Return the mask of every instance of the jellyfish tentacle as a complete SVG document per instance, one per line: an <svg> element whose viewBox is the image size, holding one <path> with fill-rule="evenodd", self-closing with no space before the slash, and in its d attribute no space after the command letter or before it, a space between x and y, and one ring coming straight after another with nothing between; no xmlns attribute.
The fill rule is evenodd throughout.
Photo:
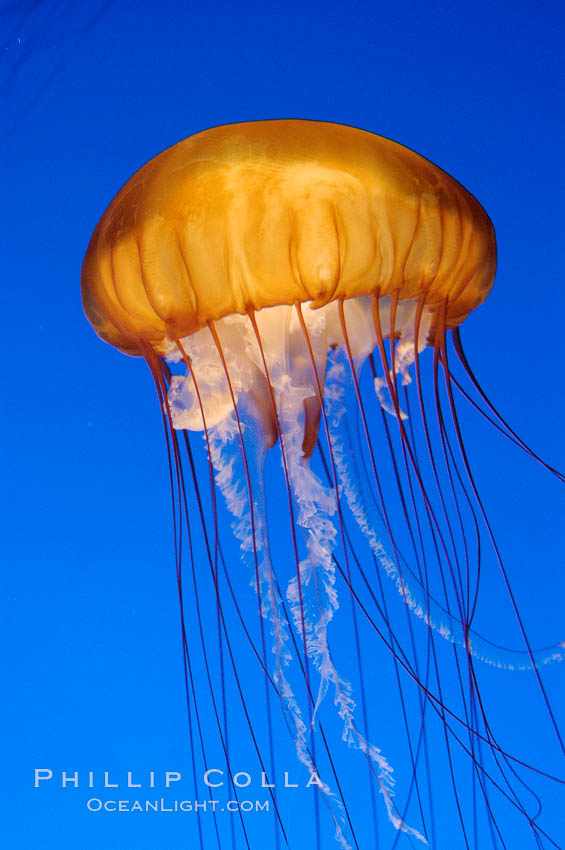
<svg viewBox="0 0 565 850"><path fill-rule="evenodd" d="M450 408L457 436L460 452L467 476L487 530L512 607L526 647L526 651L537 679L539 688L545 703L555 735L561 750L565 755L565 742L557 723L555 715L539 671L539 667L522 619L499 548L472 473L462 436L454 400L452 387L449 380L449 368L447 350L445 343L445 327L441 349L441 354ZM561 660L565 655L565 647L559 645L556 649L562 651L553 653L562 657L548 658L547 653L543 652L543 662L546 663L550 660Z"/></svg>
<svg viewBox="0 0 565 850"><path fill-rule="evenodd" d="M253 483L255 522L255 544L251 543L249 502L244 484L244 473L237 446L237 428L234 420L230 423L225 421L210 430L210 444L212 460L216 473L216 483L234 517L233 530L240 543L242 553L248 558L253 554L253 544L259 555L259 567L260 583L257 591L263 598L262 615L270 622L273 641L272 651L276 656L274 680L279 692L284 713L291 724L291 733L294 740L298 758L311 774L319 775L307 742L308 727L304 719L285 669L291 663L291 653L287 645L289 637L283 603L277 586L270 555L267 531L266 505L262 480L262 465L266 451L265 445L261 445L260 429L252 432L244 412L241 423L245 428L245 448L250 475ZM337 816L330 808L338 840L344 850L350 850ZM328 785L320 780L319 788L330 798L335 800L335 796ZM297 630L300 635L301 614L299 609L296 613L295 621ZM245 412L245 402L240 399L241 409Z"/></svg>
<svg viewBox="0 0 565 850"><path fill-rule="evenodd" d="M393 769L378 748L366 740L357 728L354 716L355 704L350 683L341 678L334 664L329 645L327 630L338 606L335 584L335 569L331 555L337 531L331 519L336 510L334 494L322 484L303 459L301 430L292 421L287 407L284 418L287 455L290 460L291 483L298 506L297 522L305 530L307 557L300 565L300 574L306 606L305 618L308 653L320 675L321 683L316 709L331 683L334 689L334 702L344 723L342 735L344 741L354 745L378 766L380 786L390 820L395 827L427 843L424 837L400 818L393 802ZM302 616L299 604L297 578L292 578L287 594L297 630L301 628Z"/></svg>
<svg viewBox="0 0 565 850"><path fill-rule="evenodd" d="M297 739L299 735L306 739L307 725L303 722L297 701L282 666L278 666L272 679L246 625L223 556L221 545L218 541L219 557L222 562L226 580L236 610L247 639L259 663L281 702L284 718L290 734L298 750ZM210 564L213 564L207 529L200 497L198 481L192 459L192 455L186 432L184 432L197 498ZM341 801L336 801L338 806L345 809L357 850L359 846L355 838L355 831L344 801L336 771L322 724L320 730L336 781L340 790ZM274 586L273 595L281 609L280 622L286 634L289 619L276 576L273 572ZM329 814L334 824L336 840L344 850L351 850L345 838L339 818L328 804ZM319 775L312 755L306 744L304 764L311 774ZM256 504L258 508L263 502L259 494ZM227 627L222 617L224 631L228 640ZM259 480L259 489L253 491L259 493L263 486L263 482ZM268 546L264 551L266 557L270 558ZM299 651L295 644L295 651L300 663ZM213 474L214 467L210 458L210 466ZM324 790L327 786L320 784L317 786ZM333 794L328 789L328 796L334 798ZM277 648L273 645L273 653L277 653ZM274 638L275 631L274 626L271 632ZM211 450L207 452L211 459ZM261 526L266 529L266 522ZM290 638L294 637L290 631Z"/></svg>
<svg viewBox="0 0 565 850"><path fill-rule="evenodd" d="M335 448L339 474L339 486L358 525L366 537L378 561L388 575L395 583L398 591L414 614L445 639L463 647L468 646L472 655L487 664L503 669L526 671L565 660L565 642L530 651L509 648L492 641L470 628L466 628L461 620L433 597L403 557L402 572L387 552L374 521L375 510L385 523L364 468L359 472L355 462L356 450L351 438L355 430L352 415L357 409L354 386L347 380L348 364L343 346L338 346L329 351L328 368L324 390L324 401L332 433L332 442ZM403 369L407 371L416 359L413 333L405 338L406 347L399 358ZM357 375L361 370L364 358L353 358ZM409 372L400 370L405 386L410 380ZM379 402L386 411L390 406L379 393ZM420 333L426 335L429 324Z"/></svg>
<svg viewBox="0 0 565 850"><path fill-rule="evenodd" d="M205 638L202 623L199 592L192 547L188 507L184 473L170 401L167 391L171 377L168 367L159 366L152 350L148 349L146 356L157 385L157 391L162 404L162 413L168 453L172 498L175 551L179 597L183 638L183 653L191 686L204 764L208 763L206 758L202 728L199 716L197 696L190 658L189 648L185 626L182 575L183 515L185 519L188 542L198 627L210 696L223 752L229 768L230 760L226 728L222 729L221 721L213 686ZM244 820L240 812L239 819L246 847L250 848L249 840ZM215 832L219 849L221 845L218 826L214 817ZM222 607L218 596L218 613L223 621ZM236 800L238 793L232 782L231 788ZM274 801L278 820L284 833L278 810ZM198 387L195 380L195 392L200 402ZM205 434L206 423L202 412ZM213 579L217 593L216 578ZM209 788L210 799L212 794ZM213 566L210 561L213 574Z"/></svg>
<svg viewBox="0 0 565 850"><path fill-rule="evenodd" d="M244 694L241 685L226 625L219 593L218 576L218 561L219 547L217 509L214 485L214 466L212 461L213 447L212 434L214 428L208 428L206 422L206 411L204 400L210 389L205 380L200 388L195 369L180 340L176 340L176 344L192 381L190 391L194 396L189 402L191 407L198 406L204 430L203 436L207 451L210 474L211 493L214 509L214 533L215 541L214 560L212 560L207 534L205 531L205 537L216 598L219 621L224 634L231 665L249 730L261 767L265 772L265 765L253 728ZM198 591L195 566L193 557L191 562L199 628L206 670L214 711L218 719L217 708L212 686L198 598ZM172 406L167 396L166 400L168 417L175 440L174 445L177 446L176 437L176 429L184 412L182 402L173 415ZM283 838L288 843L286 834L275 795L269 788L270 794ZM229 758L227 746L227 734L222 732L218 720L218 726L223 749L229 767ZM255 539L255 523L252 513L249 524L251 537ZM270 719L270 701L268 689L269 683L267 678L265 682L268 714ZM185 500L185 514L188 522L188 511L186 501L186 493L183 480L183 493ZM271 765L274 772L274 763L271 734L269 735L271 746ZM237 799L237 793L233 784L230 767L230 784ZM193 478L196 478L191 455L189 451ZM237 423L239 435L242 439L241 426L238 419ZM169 389L169 396L176 397L177 393ZM230 393L234 393L226 372ZM277 848L279 844L278 833L275 833ZM240 814L243 830L246 836L245 826ZM232 426L231 430L232 436L236 433L236 429ZM223 355L219 347L218 352L223 362ZM195 487L198 493L197 481L194 480ZM202 522L205 528L203 516L201 511ZM179 470L182 477L182 464ZM264 657L264 641L262 641ZM203 373L209 378L209 373ZM240 527L245 528L245 522ZM247 492L252 493L250 487Z"/></svg>
<svg viewBox="0 0 565 850"><path fill-rule="evenodd" d="M192 775L195 792L197 788L196 763L194 741L194 725L197 731L200 750L204 763L207 763L203 729L194 678L192 660L184 614L184 607L181 557L181 529L177 527L177 510L181 511L180 505L184 492L184 479L182 467L178 462L178 442L173 426L167 398L167 382L170 378L170 371L163 363L159 364L152 350L148 349L146 357L155 385L159 400L166 445L171 495L171 503L173 518L173 533L180 613L186 702L192 767ZM222 850L217 820L214 813L213 823L218 849ZM197 824L200 848L203 850L203 839L201 819L197 817ZM187 520L188 541L191 561L194 559L189 525ZM242 823L244 838L247 839L244 823ZM213 792L208 789L210 800Z"/></svg>
<svg viewBox="0 0 565 850"><path fill-rule="evenodd" d="M338 607L337 592L335 588L335 560L333 553L337 531L332 519L336 513L341 526L342 520L337 489L331 486L326 488L311 470L306 459L300 458L296 441L292 445L294 479L293 484L295 496L299 504L298 524L309 530L306 539L308 567L314 569L314 577L321 569L323 582L328 598L325 605L320 606L319 591L319 581L316 585L318 596L318 619L315 624L310 624L309 635L314 631L315 637L312 641L312 655L323 682L331 682L335 688L334 702L344 722L343 739L363 752L368 761L378 766L378 780L390 821L396 829L427 844L427 839L403 820L394 803L394 785L393 770L382 752L358 730L354 716L355 708L351 685L340 677L333 662L327 636L327 627ZM334 464L326 411L323 402L322 383L307 322L298 304L296 310L310 357L316 392L319 398L330 448L332 468ZM294 437L297 432L296 424L291 421L289 429ZM322 541L322 545L312 545L312 540ZM294 588L289 588L289 593L294 596Z"/></svg>
<svg viewBox="0 0 565 850"><path fill-rule="evenodd" d="M284 340L284 351L280 350L274 358L272 348L268 359L262 339L255 313L249 310L249 316L259 351L261 363L267 383L281 449L281 460L289 503L290 515L294 516L291 464L283 421L281 397L288 389L288 377L286 367L287 358L291 353L288 338ZM297 575L288 585L296 587L296 607L292 615L294 620L296 633L302 640L304 651L304 663L301 658L295 642L296 654L302 669L309 698L310 726L313 734L316 711L323 697L324 684L322 679L317 699L313 696L309 672L309 650L307 638L304 591L301 578L301 563L299 559L294 519L291 525L291 534L295 557ZM306 464L315 443L315 434L308 434L308 402L315 401L316 397L304 392L303 386L297 396L298 408L302 397L304 405L304 428L302 432L302 445L303 459ZM344 811L351 830L355 846L359 848L354 828L323 728L320 722L319 728L338 789ZM324 785L325 795L324 799L334 822L336 840L345 848L349 846L344 836L340 821L330 807L328 798L333 796L328 787ZM326 355L325 345L318 346L317 354L325 362ZM302 361L301 368L296 370L303 378L305 367ZM319 406L321 411L322 405L320 400Z"/></svg>
<svg viewBox="0 0 565 850"><path fill-rule="evenodd" d="M447 640L464 648L467 653L503 667L531 666L529 653L500 649L469 628L477 589L470 584L466 540L463 561L455 542L455 532L466 534L459 513L453 530L442 512L437 513L425 490L425 479L419 466L412 424L401 415L397 377L406 388L427 331L421 331L413 313L422 318L423 303L401 304L391 297L377 300L379 326L389 321L390 354L381 355L391 410L398 424L405 467L396 478L402 491L405 477L424 501L429 528L425 531L450 569L459 616L445 606L432 596L416 550L427 545L421 534L413 540L419 576L393 538L378 477L373 481L352 440L359 421L351 419L359 410L365 431L368 426L359 387L363 363L376 347L383 349L383 330L364 335L346 330L344 301L315 310L305 305L301 331L291 313L301 314L301 306L274 308L266 315L230 317L217 323L215 362L208 344L199 348L194 360L207 390L197 409L193 402L195 378L172 377L170 397L173 425L201 431L205 417L212 420L207 430L208 450L218 491L223 494L244 559L252 562L260 615L270 633L274 673L268 684L277 694L300 760L311 772L315 772L314 725L319 727L319 709L329 689L343 724L343 739L364 753L380 785L391 823L414 838L426 839L406 824L394 803L392 770L385 758L358 726L351 684L339 675L331 649L330 625L337 609L335 551L340 528L346 557L340 501L345 501L378 563L395 583L407 609ZM284 596L275 573L269 546L264 470L265 457L278 438L288 494L292 530L302 529L304 553L301 559L295 547L297 571ZM439 402L437 374L444 361L438 348L434 358L434 384L443 460L449 465L448 498L469 498ZM499 750L487 727L482 735L481 714L474 709L474 691L471 684L463 694L465 713L461 721L472 736L468 744L474 762L480 766L481 756L474 737ZM309 463L321 419L325 426L332 467L327 486L320 481ZM291 638L308 690L308 719L303 715L288 674L293 653ZM370 297L347 302L348 324L351 310L360 328L370 314ZM320 787L344 849L348 844L341 828L343 822L329 804L336 799L328 784ZM395 550L389 558L378 524L378 513ZM312 692L309 665L319 674L317 694ZM478 766L475 770L488 809L489 804ZM285 328L270 339L268 330L276 325ZM414 772L421 748L420 739L412 761ZM298 341L301 332L309 343L306 349ZM507 789L523 812L511 785ZM266 331L268 340L263 351L262 337ZM201 345L193 334L189 344ZM544 658L535 654L536 665ZM266 659L263 636L263 665Z"/></svg>
<svg viewBox="0 0 565 850"><path fill-rule="evenodd" d="M316 433L316 441L328 482L336 496L336 505L339 530L347 574L350 577L349 560L347 546L349 540L340 503L335 464L332 452L326 413L323 397L327 364L328 337L332 338L331 327L329 335L326 320L325 335L325 348L323 364L316 355L316 337L310 333L300 304L296 304L295 308L310 360L316 395L313 399L319 412L317 427L322 419L329 450L329 467L326 461L319 439L318 433ZM364 736L367 741L371 740L365 682L365 675L362 658L357 608L352 595L350 600L359 677ZM365 753L369 775L370 795L375 840L378 844L377 811L377 804L375 790L375 770L370 755ZM332 551L332 560L337 564L336 556ZM357 307L359 301L350 303ZM309 462L310 456L305 453L305 457ZM361 333L361 337L368 335Z"/></svg>
<svg viewBox="0 0 565 850"><path fill-rule="evenodd" d="M442 697L434 694L420 681L411 667L400 646L395 650L394 645L399 643L394 636L390 643L380 629L356 590L350 583L342 567L336 562L336 566L368 623L398 660L400 665L425 694L435 714L441 718L444 727L466 754L472 758L472 753L456 730L458 726L472 732L477 741L484 743L503 756L505 760L535 773L561 785L565 784L565 780L521 760L502 749L500 745L476 729L471 729L464 720L460 717L442 701ZM515 808L524 814L523 810L480 761L477 761L476 766L484 778ZM533 830L545 838L558 850L558 846L540 825L533 824L531 817L526 816ZM363 577L366 588L373 601L377 604L376 598L366 576Z"/></svg>
<svg viewBox="0 0 565 850"><path fill-rule="evenodd" d="M272 651L275 656L274 681L278 688L285 707L293 721L295 742L300 759L307 767L311 767L307 747L306 734L307 728L292 689L283 671L291 662L291 653L288 647L288 630L280 596L275 580L268 540L265 494L262 482L262 468L267 449L261 438L260 428L253 428L248 418L243 413L242 422L249 475L253 483L253 509L255 516L255 539L251 533L251 512L245 479L245 473L238 443L238 429L233 415L210 429L210 450L216 483L233 518L232 527L234 534L239 541L242 554L247 561L258 555L258 583L252 579L252 584L262 600L262 615L270 624L273 642Z"/></svg>
<svg viewBox="0 0 565 850"><path fill-rule="evenodd" d="M456 578L457 552L453 539L450 522L447 517L447 537L427 490L421 468L401 417L396 383L395 324L389 326L391 369L388 368L384 331L387 327L383 320L380 297L378 293L373 296L373 316L378 350L398 423L406 474L409 480L414 476L418 491L423 501L428 528L432 538L442 589L445 596L445 602L450 614L448 583L444 568L444 560L447 566L461 620L463 619L462 595ZM432 330L437 337L437 317L425 309L425 298L421 297L417 303L414 319L400 328L400 335L408 337L412 351L410 361L414 362L427 341ZM431 465L442 511L446 514L443 491L438 477L425 410L421 405L422 422L426 443L428 458ZM359 406L374 467L374 458L361 399L356 385ZM388 519L385 514L387 531L393 543L395 559L397 554ZM425 585L428 589L429 578L424 559ZM395 297L391 312L396 310L398 301ZM416 374L419 379L419 366L416 362ZM406 385L409 376L407 372L403 379Z"/></svg>
<svg viewBox="0 0 565 850"><path fill-rule="evenodd" d="M241 515L241 526L235 529L236 536L242 540L242 549L252 552L255 574L255 583L259 606L261 637L264 662L266 665L266 655L263 619L270 616L274 631L274 651L277 656L276 680L280 683L287 707L291 710L296 732L295 741L299 757L311 770L312 764L307 753L305 728L298 705L287 680L283 678L281 661L283 657L284 633L281 627L282 620L278 615L267 531L264 487L260 484L262 498L255 502L251 482L262 482L264 461L267 449L273 442L271 433L265 427L265 408L259 410L253 382L249 388L249 392L240 394L242 411L248 411L248 423L242 423L232 383L220 340L212 322L210 327L224 370L233 406L232 414L228 418L233 418L237 423L237 433L240 451L234 456L240 458L245 485L239 492L234 480L232 465L234 457L222 472L222 480L218 482L220 488L226 495L229 508L235 516ZM254 431L251 442L255 449L249 454L244 436L245 427ZM270 717L270 700L267 692L267 704L269 715L269 732L271 740L271 759L274 764ZM216 424L215 432L223 428L225 419ZM263 598L262 587L266 582L269 593ZM249 464L249 456L254 461L253 476ZM259 551L268 554L263 556L259 565ZM264 614L263 608L266 600L268 608ZM251 363L251 372L257 368ZM245 509L247 495L247 512ZM224 475L229 468L228 476Z"/></svg>
<svg viewBox="0 0 565 850"><path fill-rule="evenodd" d="M511 777L506 772L504 766L500 764L499 753L514 776L528 792L532 795L539 807L539 799L532 788L519 776L507 755L500 749L490 730L479 693L475 677L470 653L467 652L467 658L472 677L472 681L470 685L470 701L471 719L469 719L466 699L464 693L465 716L470 738L470 753L474 766L474 771L480 784L482 793L489 815L489 823L494 826L502 841L502 837L490 804L487 789L480 772L479 767L482 771L481 743L483 739L479 733L477 739L477 754L474 747L475 730L477 718L476 698L485 728L486 739L510 795L505 794L528 821L539 843L537 828L533 821L538 815L531 816L526 810L515 789L510 783ZM436 351L434 359L434 379L436 403L444 453L446 463L449 467L450 481L453 487L451 472L453 468L462 489L473 516L476 528L478 521L464 483L459 472L441 410L437 388L437 375L439 358ZM468 627L472 618L473 604L470 614L467 606L465 633L468 633ZM555 660L555 648L551 648L549 660ZM463 690L463 683L459 672L459 681ZM454 656L459 671L458 656ZM539 661L542 654L534 653ZM497 785L498 790L503 792L501 788ZM492 777L486 775L492 782ZM469 584L467 580L467 589Z"/></svg>
<svg viewBox="0 0 565 850"><path fill-rule="evenodd" d="M355 453L351 435L354 428L351 418L354 408L351 388L343 381L343 375L347 367L344 352L337 349L329 355L329 369L324 397L332 436L332 444L339 476L339 485L348 506L358 526L365 536L380 565L395 585L398 592L414 615L445 639L462 647L467 647L472 655L484 663L502 669L525 671L533 669L533 663L528 650L516 650L499 645L472 629L468 629L466 637L464 624L429 593L408 563L403 562L402 573L393 559L388 555L374 519L378 506L364 470L355 463ZM558 644L533 651L534 662L537 667L565 660L565 646Z"/></svg>
<svg viewBox="0 0 565 850"><path fill-rule="evenodd" d="M507 756L501 752L487 716L475 670L471 653L467 652L469 703L468 707L460 670L460 663L457 655L455 658L466 719L471 714L470 722L473 728L478 728L478 724L482 722L489 750L506 788L516 807L532 826L533 821L519 795L519 789L514 787L513 779L521 785L523 789L529 793L539 807L539 799L529 784L525 782ZM438 424L440 431L446 467L450 476L453 469L458 481L475 524L479 546L477 566L477 573L473 600L470 593L469 574L467 572L467 599L466 632L470 629L478 599L481 565L480 533L477 514L464 479L464 474L460 470L447 426L448 415L444 413L443 405L439 391L439 367L440 361L446 382L450 380L450 375L446 372L443 357L443 351L446 345L445 330L445 313L448 305L444 304L443 310L440 311L440 323L434 349L434 392ZM502 840L498 824L489 799L489 790L482 777L478 768L482 761L482 739L469 735L470 750L474 768L474 777L478 780L489 816L489 822ZM420 383L420 403L422 407Z"/></svg>
<svg viewBox="0 0 565 850"><path fill-rule="evenodd" d="M510 425L490 400L474 373L467 358L462 345L460 327L452 329L452 341L458 358L471 383L486 406L492 412L493 418L484 410L477 403L465 390L450 371L450 379L457 388L478 411L483 416L508 439L541 465L561 482L565 482L565 474L548 463L529 446Z"/></svg>
<svg viewBox="0 0 565 850"><path fill-rule="evenodd" d="M286 629L288 618L272 566L267 531L266 506L263 479L263 464L267 450L272 444L272 437L264 427L264 411L260 410L256 402L257 396L246 382L245 376L239 376L234 388L226 368L228 391L237 396L237 406L234 398L231 412L226 415L221 407L211 408L209 394L218 388L218 377L209 361L208 351L203 383L209 381L208 386L202 387L201 416L203 420L207 409L220 409L222 413L205 432L204 436L217 488L222 494L233 518L232 529L240 544L242 555L253 562L256 578L253 584L261 600L261 616L271 622L273 641L273 653L277 655L274 679L286 721L295 743L298 758L311 773L319 777L315 764L314 754L310 752L307 741L308 727L304 721L290 682L283 669L291 659L286 644ZM175 381L171 391L173 416L176 427L183 426L190 415L193 428L196 423L193 401L189 397L198 390L195 373L191 383L181 379ZM351 850L338 816L329 803L333 800L341 808L342 804L335 796L327 784L319 780L316 784L323 792L335 829L337 839L343 850ZM194 374L199 364L195 364L190 370ZM353 826L348 814L348 819L353 833Z"/></svg>

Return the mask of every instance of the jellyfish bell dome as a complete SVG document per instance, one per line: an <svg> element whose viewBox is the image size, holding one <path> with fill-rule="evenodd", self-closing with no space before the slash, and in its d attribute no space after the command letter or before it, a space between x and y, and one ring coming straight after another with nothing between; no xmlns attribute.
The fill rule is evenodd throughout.
<svg viewBox="0 0 565 850"><path fill-rule="evenodd" d="M355 128L314 121L275 120L214 127L176 144L143 166L114 198L95 231L84 262L82 283L85 312L101 337L129 354L144 354L148 347L171 360L191 357L191 375L173 381L170 396L174 427L198 430L218 423L244 393L267 432L277 430L270 405L256 405L257 397L267 395L270 383L292 379L306 406L304 451L312 449L319 421L319 397L328 348L347 342L358 367L377 345L377 335L400 337L394 371L403 375L425 345L441 304L443 329L456 326L485 298L493 282L496 251L492 222L475 199L446 173L398 143ZM375 386L384 406L383 386ZM302 303L306 309L297 316L295 308Z"/></svg>
<svg viewBox="0 0 565 850"><path fill-rule="evenodd" d="M275 306L309 302L315 310L334 301L378 294L400 300L423 299L430 312L446 301L445 327L455 327L487 296L493 281L497 257L492 223L478 202L450 176L411 150L385 138L348 126L301 120L271 120L221 126L198 133L162 152L133 175L108 207L92 237L83 266L82 287L86 315L102 338L129 354L142 354L140 340L165 354L169 340L185 337L224 317Z"/></svg>

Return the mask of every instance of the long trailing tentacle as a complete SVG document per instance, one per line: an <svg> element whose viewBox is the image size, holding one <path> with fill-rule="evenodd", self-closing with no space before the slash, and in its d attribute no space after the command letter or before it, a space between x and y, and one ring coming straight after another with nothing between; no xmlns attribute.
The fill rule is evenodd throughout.
<svg viewBox="0 0 565 850"><path fill-rule="evenodd" d="M333 549L331 545L320 553L308 547L310 565L316 570L322 567L326 588L333 590L328 604L322 608L316 621L315 655L322 679L332 683L335 691L335 703L344 722L343 738L363 752L369 763L373 762L378 767L378 780L390 820L398 831L426 843L426 837L408 825L397 809L394 801L392 768L380 750L364 735L360 732L354 715L355 705L350 684L341 679L334 664L329 647L326 626L338 606L337 595L335 591L335 575ZM322 379L319 373L308 328L299 305L296 306L297 312L310 357L328 444L329 455L333 473L331 477L332 497L330 508L331 515L337 514L339 528L342 539L347 573L350 578L342 514L339 502L338 477L331 434L322 386ZM319 492L320 482L303 461L300 468L308 494ZM303 523L315 537L319 537L316 527L311 523L311 510L307 510ZM357 635L357 613L354 606L353 611L354 628ZM337 536L337 528L331 523L331 540ZM364 688L363 675L360 669L361 690L363 694ZM327 510L327 495L324 506Z"/></svg>
<svg viewBox="0 0 565 850"><path fill-rule="evenodd" d="M346 353L337 347L329 354L329 365L324 396L339 475L340 487L351 511L381 566L415 616L422 620L443 638L463 647L468 645L473 656L494 667L515 670L531 670L533 665L542 666L565 659L565 647L558 644L533 651L533 659L528 651L508 648L488 639L473 629L466 629L464 622L433 597L412 568L409 561L400 554L402 572L395 559L390 556L383 541L387 534L381 518L379 527L380 508L371 489L365 468L357 463L357 451L353 442L356 431L354 418L356 409L353 386L345 380L348 369Z"/></svg>
<svg viewBox="0 0 565 850"><path fill-rule="evenodd" d="M216 483L235 519L233 529L241 544L242 551L255 563L256 589L261 601L261 615L270 621L273 634L273 651L277 657L274 678L277 685L283 710L291 727L299 759L312 775L318 775L315 760L307 742L307 728L289 680L284 671L292 658L287 648L286 619L270 556L264 490L262 483L264 458L267 446L259 423L254 420L251 401L240 394L236 405L234 397L233 413L210 429L209 451L216 473ZM297 593L296 609L292 612L298 634L308 633L308 621L304 600L299 600ZM330 813L334 822L337 840L345 850L349 847L335 813L330 807ZM316 785L323 791L327 806L333 794L328 786L318 778ZM283 433L289 466L288 456L293 454L287 434ZM306 645L311 653L311 647L306 636ZM225 365L227 379L230 384L229 373ZM216 344L221 347L220 339L216 337Z"/></svg>
<svg viewBox="0 0 565 850"><path fill-rule="evenodd" d="M460 392L478 411L483 416L507 438L540 464L559 480L565 483L565 473L560 471L544 460L528 445L510 425L491 401L477 379L464 351L459 327L452 329L451 334L455 351L460 362L472 385L486 406L487 410L491 412L492 417L474 400L450 371L450 379Z"/></svg>
<svg viewBox="0 0 565 850"><path fill-rule="evenodd" d="M528 821L538 847L544 839L557 846L536 822L541 806L535 791L520 775L519 767L549 776L508 753L495 738L486 713L474 663L477 658L499 668L535 671L547 703L538 668L565 658L565 643L538 650L513 650L489 640L472 626L477 608L482 567L488 549L493 549L507 585L507 577L468 463L453 396L456 389L513 442L539 460L502 419L479 388L461 351L456 351L484 405L477 403L449 369L442 305L436 309L432 335L433 397L423 388L419 356L430 328L423 297L410 314L394 297L382 299L373 296L374 346L383 367L379 376L369 355L380 410L389 450L388 470L396 484L396 496L386 495L382 466L374 447L375 434L361 389L360 373L368 352L350 341L343 300L335 305L341 331L329 313L304 317L300 305L294 305L303 337L301 352L287 312L287 336L278 355L263 344L265 328L252 312L246 318L245 357L253 346L251 378L241 377L236 353L234 384L213 322L209 327L228 383L212 426L203 428L211 472L233 518L233 530L245 558L252 567L262 636L257 649L242 617L220 549L217 517L214 521L213 571L216 583L221 565L244 631L264 672L272 771L274 759L269 703L275 694L303 765L317 774L316 737L322 739L354 844L359 847L320 718L320 708L329 689L342 720L344 738L363 752L385 798L391 821L406 839L425 838L405 823L411 796L416 797L427 838L420 779L426 770L432 840L435 834L427 730L435 714L441 726L462 844L476 847L482 798L493 848L507 846L493 801L496 792ZM403 812L396 809L392 794L392 769L370 740L357 617L366 620L392 654L413 774ZM279 441L296 572L284 597L270 551L264 469L267 451ZM337 588L340 578L348 589L357 651L363 727L358 726L352 687L339 673L331 649L331 623L338 609ZM397 586L410 645L403 646L393 627L381 578L385 575ZM342 513L346 505L376 564L379 599ZM467 820L459 785L459 752L469 756L472 822ZM320 423L325 434L326 482L319 479L312 456ZM341 847L349 846L341 827L342 816L332 810L330 786L323 784L320 796L329 808ZM292 661L297 661L307 693L307 713L293 689ZM177 478L178 504L185 496L171 421L172 473ZM449 680L442 665L439 636L451 644L453 678ZM230 644L218 597L218 638L229 658ZM360 596L359 579L386 626L382 631ZM416 702L405 705L402 676L416 685ZM416 408L407 390L412 364L416 373ZM415 640L418 618L428 626L425 646ZM531 795L538 813L529 814L523 801L524 791ZM271 636L271 663L267 660L264 624ZM322 846L316 794L316 847ZM416 707L416 723L409 724L407 712ZM404 537L396 531L405 516ZM404 400L400 402L399 383L404 384ZM200 402L203 421L207 404Z"/></svg>

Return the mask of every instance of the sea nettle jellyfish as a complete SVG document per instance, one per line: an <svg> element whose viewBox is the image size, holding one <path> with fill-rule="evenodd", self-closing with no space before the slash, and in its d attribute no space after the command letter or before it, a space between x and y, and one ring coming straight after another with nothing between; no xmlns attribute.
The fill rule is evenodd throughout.
<svg viewBox="0 0 565 850"><path fill-rule="evenodd" d="M202 802L224 794L238 813L199 812L194 841L201 847L328 847L333 837L343 849L430 845L435 848L557 846L540 819L542 791L560 779L511 750L488 714L492 693L511 693L512 682L525 675L555 749L564 747L541 675L543 665L563 657L562 645L532 649L470 465L459 416L461 402L529 455L534 455L491 405L475 379L463 352L458 327L489 293L496 268L494 227L477 201L446 173L405 147L365 131L328 123L288 120L215 127L184 140L154 158L134 175L107 208L90 242L81 277L86 314L100 336L127 354L144 357L152 372L161 405L169 455L194 791ZM498 645L487 634L494 611L515 650ZM247 815L256 798L265 811Z"/></svg>

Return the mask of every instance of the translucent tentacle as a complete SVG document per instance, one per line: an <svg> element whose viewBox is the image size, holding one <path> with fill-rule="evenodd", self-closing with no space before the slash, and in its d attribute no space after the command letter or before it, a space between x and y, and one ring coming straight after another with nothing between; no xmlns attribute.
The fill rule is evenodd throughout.
<svg viewBox="0 0 565 850"><path fill-rule="evenodd" d="M379 530L375 500L366 476L356 463L356 451L351 438L356 431L356 424L353 420L353 412L358 409L352 384L347 380L350 367L344 350L340 347L330 353L324 398L340 489L358 526L365 536L378 562L392 581L410 610L443 638L463 647L479 660L495 667L512 670L530 670L534 667L530 654L526 651L508 649L491 642L472 629L465 630L463 623L430 595L409 565L404 563L401 570L388 554L382 542L383 530ZM565 644L559 644L532 653L536 667L565 660ZM378 396L385 409L389 406Z"/></svg>
<svg viewBox="0 0 565 850"><path fill-rule="evenodd" d="M397 812L393 797L394 780L392 768L383 754L360 733L355 722L355 704L350 683L341 678L332 659L327 636L328 626L339 606L335 580L335 569L332 557L337 531L333 519L337 509L335 492L322 484L303 457L301 420L303 407L300 393L293 393L290 389L280 395L280 408L286 459L297 509L297 523L304 529L307 556L300 564L301 595L299 591L297 576L290 580L287 594L296 629L300 635L305 632L308 655L320 675L320 687L316 706L317 710L331 683L334 688L334 703L344 723L342 736L344 741L358 748L376 765L379 784L391 822L398 829L426 843L425 838L416 830L406 824Z"/></svg>
<svg viewBox="0 0 565 850"><path fill-rule="evenodd" d="M261 428L241 414L248 471L252 482L255 530L255 541L253 538L246 477L239 442L239 430L233 414L210 430L210 447L217 485L234 519L232 527L246 561L256 550L258 558L259 591L262 602L262 615L269 621L273 653L276 657L273 677L281 698L281 704L294 741L298 758L311 775L317 775L316 784L324 794L335 828L335 837L343 850L350 850L338 817L331 807L330 800L341 809L341 804L328 785L320 779L308 748L308 728L285 670L290 664L292 656L288 646L288 623L273 570L268 540L266 506L263 475L263 468L267 447L261 435ZM245 400L241 399L240 411L245 411Z"/></svg>
<svg viewBox="0 0 565 850"><path fill-rule="evenodd" d="M232 528L247 561L257 552L258 588L254 577L251 582L262 599L262 615L269 623L272 640L272 651L275 656L274 679L282 699L283 709L292 722L293 736L300 761L310 770L314 772L307 745L307 728L290 684L283 671L291 662L291 654L288 647L288 626L280 596L274 576L267 535L266 506L262 471L267 448L260 429L243 418L242 426L249 474L252 482L254 508L255 536L253 540L249 498L244 466L239 441L239 430L233 413L210 430L210 448L217 486L224 497L227 506L234 519Z"/></svg>

